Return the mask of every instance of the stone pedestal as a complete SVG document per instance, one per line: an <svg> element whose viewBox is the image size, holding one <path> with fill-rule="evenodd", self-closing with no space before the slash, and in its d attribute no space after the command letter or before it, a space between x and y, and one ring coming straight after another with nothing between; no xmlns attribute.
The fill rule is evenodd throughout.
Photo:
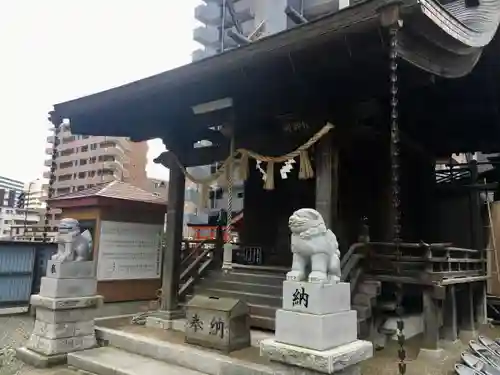
<svg viewBox="0 0 500 375"><path fill-rule="evenodd" d="M45 367L66 362L67 353L91 348L97 346L94 327L94 319L102 302L102 297L96 295L97 281L95 275L95 265L92 261L62 263L49 261L46 276L42 278L40 290L40 294L31 296L31 305L36 308L36 319L34 328L26 347L18 349L17 354L20 359L37 367Z"/></svg>
<svg viewBox="0 0 500 375"><path fill-rule="evenodd" d="M289 281L283 282L283 308L277 311L275 337L271 339L263 340L260 345L261 355L265 356L272 360L284 363L296 367L301 367L317 373L330 374L338 372L354 374L359 372L358 363L373 356L373 348L372 343L357 339L357 314L355 310L351 310L350 287L349 283L339 283L325 284Z"/></svg>

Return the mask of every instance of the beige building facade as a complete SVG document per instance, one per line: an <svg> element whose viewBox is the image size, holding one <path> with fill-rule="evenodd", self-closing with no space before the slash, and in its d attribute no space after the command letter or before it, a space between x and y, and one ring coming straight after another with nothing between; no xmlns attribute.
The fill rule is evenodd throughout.
<svg viewBox="0 0 500 375"><path fill-rule="evenodd" d="M56 159L55 180L53 186L53 195L57 196L83 190L104 183L116 180L127 182L142 188L147 182L146 166L148 146L146 142L135 143L125 138L117 137L101 137L72 135L68 124L63 124L60 128ZM48 146L46 150L47 158L44 165L51 169L52 157L55 134L47 137ZM43 176L46 180L50 178L50 170L46 170ZM46 183L41 190L47 190Z"/></svg>

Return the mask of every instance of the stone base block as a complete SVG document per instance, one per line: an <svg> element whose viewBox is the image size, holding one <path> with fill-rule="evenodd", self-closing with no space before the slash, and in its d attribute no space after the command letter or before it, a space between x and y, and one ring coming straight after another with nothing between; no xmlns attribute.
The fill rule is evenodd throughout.
<svg viewBox="0 0 500 375"><path fill-rule="evenodd" d="M96 278L96 267L94 261L66 262L62 263L57 261L48 261L46 276L50 278L67 279L94 278Z"/></svg>
<svg viewBox="0 0 500 375"><path fill-rule="evenodd" d="M366 341L358 340L352 342L326 351L318 351L281 343L273 339L267 339L260 342L260 353L271 360L315 371L326 374L332 374L338 372L349 373L349 369L359 373L359 369L356 365L363 361L373 357L373 348L372 343Z"/></svg>
<svg viewBox="0 0 500 375"><path fill-rule="evenodd" d="M93 320L96 317L99 310L96 308L74 309L66 310L52 310L40 307L36 309L36 320L40 320L40 321L54 324L61 323L67 323L87 321Z"/></svg>
<svg viewBox="0 0 500 375"><path fill-rule="evenodd" d="M38 353L32 350L25 347L21 347L16 349L16 357L23 362L34 367L39 368L44 368L51 367L59 365L66 364L67 360L67 355L63 354L48 356Z"/></svg>
<svg viewBox="0 0 500 375"><path fill-rule="evenodd" d="M28 341L27 348L44 355L49 356L61 354L66 354L70 352L78 351L92 348L97 346L96 338L94 334L85 336L73 337L68 338L52 339L32 334Z"/></svg>
<svg viewBox="0 0 500 375"><path fill-rule="evenodd" d="M282 310L276 311L276 322L275 337L276 341L288 344L316 350L327 350L335 347L353 342L357 340L357 313L353 310L335 313L336 314L315 315L292 311Z"/></svg>
<svg viewBox="0 0 500 375"><path fill-rule="evenodd" d="M185 319L178 319L172 320L162 318L164 317L152 316L147 316L145 326L152 328L158 328L166 330L172 330L176 331L185 332Z"/></svg>
<svg viewBox="0 0 500 375"><path fill-rule="evenodd" d="M63 323L53 324L37 320L34 325L33 334L35 335L44 337L49 339L53 339L68 338L78 336L86 336L93 335L95 332L94 321L79 322L69 323Z"/></svg>
<svg viewBox="0 0 500 375"><path fill-rule="evenodd" d="M283 282L283 309L285 310L302 312L320 315L325 314L329 314L351 310L351 292L349 283L340 283L325 284L305 282L300 282L287 280Z"/></svg>
<svg viewBox="0 0 500 375"><path fill-rule="evenodd" d="M32 295L30 301L31 305L48 309L55 310L75 309L88 308L94 307L95 308L101 307L103 303L103 297L98 295L87 297L54 298L50 297L44 297L40 295Z"/></svg>
<svg viewBox="0 0 500 375"><path fill-rule="evenodd" d="M60 298L75 297L84 297L96 295L97 285L97 280L94 278L62 279L61 279L42 277L41 281L40 292L39 294L44 297Z"/></svg>

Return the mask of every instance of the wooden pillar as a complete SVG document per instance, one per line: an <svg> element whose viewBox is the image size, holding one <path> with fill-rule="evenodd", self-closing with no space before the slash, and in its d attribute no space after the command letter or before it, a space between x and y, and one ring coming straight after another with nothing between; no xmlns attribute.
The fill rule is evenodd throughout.
<svg viewBox="0 0 500 375"><path fill-rule="evenodd" d="M439 301L433 298L433 293L431 289L423 290L423 302L424 336L423 347L426 349L437 350L439 342L440 322L440 314Z"/></svg>
<svg viewBox="0 0 500 375"><path fill-rule="evenodd" d="M180 257L183 229L184 204L185 188L185 178L183 173L177 165L170 168L170 173L168 195L167 223L166 234L166 245L164 249L163 256L162 291L161 309L167 314L166 319L175 319L182 316L182 312L179 308L178 301L180 261Z"/></svg>
<svg viewBox="0 0 500 375"><path fill-rule="evenodd" d="M481 213L481 208L480 190L476 188L471 188L469 195L470 206L471 228L471 236L472 248L480 250L484 250L483 225ZM478 182L478 166L477 161L470 155L469 166L471 177L471 185L475 187Z"/></svg>
<svg viewBox="0 0 500 375"><path fill-rule="evenodd" d="M445 340L455 342L458 338L457 313L457 306L456 289L455 285L451 285L446 288L446 298L444 304L444 312L443 327L442 331L443 333L443 337Z"/></svg>
<svg viewBox="0 0 500 375"><path fill-rule="evenodd" d="M333 148L332 139L332 132L328 132L318 143L316 147L315 162L316 190L316 209L324 218L326 226L336 233L340 231L338 219L338 151Z"/></svg>
<svg viewBox="0 0 500 375"><path fill-rule="evenodd" d="M487 303L486 282L482 281L478 282L474 289L475 289L475 308L476 320L479 325L487 324Z"/></svg>
<svg viewBox="0 0 500 375"><path fill-rule="evenodd" d="M463 284L463 290L459 295L459 299L460 323L460 331L466 331L471 332L475 331L474 305L473 298L473 292L472 283Z"/></svg>

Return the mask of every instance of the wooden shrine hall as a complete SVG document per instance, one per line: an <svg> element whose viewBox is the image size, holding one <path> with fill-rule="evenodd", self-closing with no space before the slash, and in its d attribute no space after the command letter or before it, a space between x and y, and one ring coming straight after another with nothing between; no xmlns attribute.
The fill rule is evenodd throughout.
<svg viewBox="0 0 500 375"><path fill-rule="evenodd" d="M435 349L441 337L454 341L459 333L472 331L485 320L486 236L483 230L484 207L480 193L490 187L480 185L472 157L467 179L459 186L442 186L436 182L436 161L456 153L499 152L500 39L497 34L498 16L477 11L470 19L482 20L484 28L464 25L437 2L409 0L394 2L374 0L359 2L340 11L206 59L132 83L54 106L50 119L56 127L68 118L75 134L129 137L137 141L161 138L168 149L155 160L170 170L167 222L167 242L163 256L162 311L168 319L182 314L181 303L195 292L241 298L250 305L253 326L274 330L274 312L280 305L280 285L291 262L287 224L290 213L302 207L315 207L338 237L342 254L342 279L351 282L353 304L366 336L378 326L380 316L424 314L423 345ZM197 181L205 197L211 183L222 180L231 195L232 179L244 179L244 223L239 234L239 244L222 243L231 236L221 236L210 246L203 242L192 255L181 256L185 177ZM216 163L222 166L212 179L196 180L185 168ZM245 248L260 248L257 264L243 264L230 254ZM284 179L281 172L286 163L291 164ZM201 141L210 141L210 146L194 148ZM443 189L453 190L453 195L441 194ZM229 201L228 222L233 214Z"/></svg>

